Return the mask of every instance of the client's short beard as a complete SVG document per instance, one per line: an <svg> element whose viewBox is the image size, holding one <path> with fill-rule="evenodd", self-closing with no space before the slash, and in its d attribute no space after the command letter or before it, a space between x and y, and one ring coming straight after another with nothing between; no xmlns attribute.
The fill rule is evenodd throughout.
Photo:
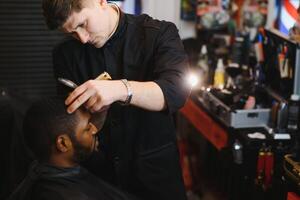
<svg viewBox="0 0 300 200"><path fill-rule="evenodd" d="M74 150L73 161L77 163L79 163L86 160L90 157L93 152L94 148L91 152L91 149L88 148L83 146L79 143L75 137L71 136L71 140L73 145ZM96 138L95 139L96 141Z"/></svg>

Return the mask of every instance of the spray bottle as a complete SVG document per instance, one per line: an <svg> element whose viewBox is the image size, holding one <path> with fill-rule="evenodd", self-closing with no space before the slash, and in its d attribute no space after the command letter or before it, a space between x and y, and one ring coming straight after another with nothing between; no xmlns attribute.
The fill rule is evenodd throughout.
<svg viewBox="0 0 300 200"><path fill-rule="evenodd" d="M203 45L200 52L198 61L197 66L200 68L201 72L201 78L203 85L207 85L208 83L208 72L209 74L208 60L207 49L206 45Z"/></svg>
<svg viewBox="0 0 300 200"><path fill-rule="evenodd" d="M218 62L217 67L215 71L214 78L214 87L217 88L222 89L224 88L225 80L225 71L223 61L220 57L218 60Z"/></svg>

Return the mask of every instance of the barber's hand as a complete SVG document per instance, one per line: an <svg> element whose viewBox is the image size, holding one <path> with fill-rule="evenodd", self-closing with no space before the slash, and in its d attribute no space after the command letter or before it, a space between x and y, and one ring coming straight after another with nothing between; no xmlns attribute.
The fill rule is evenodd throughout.
<svg viewBox="0 0 300 200"><path fill-rule="evenodd" d="M109 105L116 101L126 99L126 89L120 80L89 80L76 88L68 97L65 101L65 103L68 107L67 112L72 113L83 104L91 112L99 112L103 111L107 109Z"/></svg>

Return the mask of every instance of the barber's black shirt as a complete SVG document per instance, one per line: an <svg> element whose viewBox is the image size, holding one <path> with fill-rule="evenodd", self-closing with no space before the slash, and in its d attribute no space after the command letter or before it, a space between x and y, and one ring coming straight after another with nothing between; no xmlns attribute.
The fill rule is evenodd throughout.
<svg viewBox="0 0 300 200"><path fill-rule="evenodd" d="M147 15L135 16L121 13L118 28L110 40L101 48L96 48L89 44L82 44L74 39L68 39L56 47L53 54L55 77L67 78L80 85L90 79L94 79L104 71L108 72L113 79L125 79L137 81L154 81L162 90L167 106L165 111L153 112L130 106L124 107L115 102L110 108L107 120L100 136L101 149L105 156L114 175L107 176L106 180L114 176L113 180L109 180L122 188L149 199L184 199L184 192L178 158L172 113L176 111L183 106L190 91L185 81L188 67L187 58L176 27L173 23L155 20ZM63 86L58 84L58 93L64 93ZM102 170L103 178L110 173L106 170Z"/></svg>

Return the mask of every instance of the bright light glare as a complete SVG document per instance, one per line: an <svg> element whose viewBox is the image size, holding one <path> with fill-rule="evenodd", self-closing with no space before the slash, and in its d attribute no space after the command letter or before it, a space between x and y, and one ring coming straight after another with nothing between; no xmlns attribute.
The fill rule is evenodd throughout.
<svg viewBox="0 0 300 200"><path fill-rule="evenodd" d="M240 150L241 148L242 147L238 144L235 144L234 147L235 150Z"/></svg>
<svg viewBox="0 0 300 200"><path fill-rule="evenodd" d="M190 86L191 85L193 87L197 85L199 81L198 77L194 74L190 74L187 79L187 80Z"/></svg>

